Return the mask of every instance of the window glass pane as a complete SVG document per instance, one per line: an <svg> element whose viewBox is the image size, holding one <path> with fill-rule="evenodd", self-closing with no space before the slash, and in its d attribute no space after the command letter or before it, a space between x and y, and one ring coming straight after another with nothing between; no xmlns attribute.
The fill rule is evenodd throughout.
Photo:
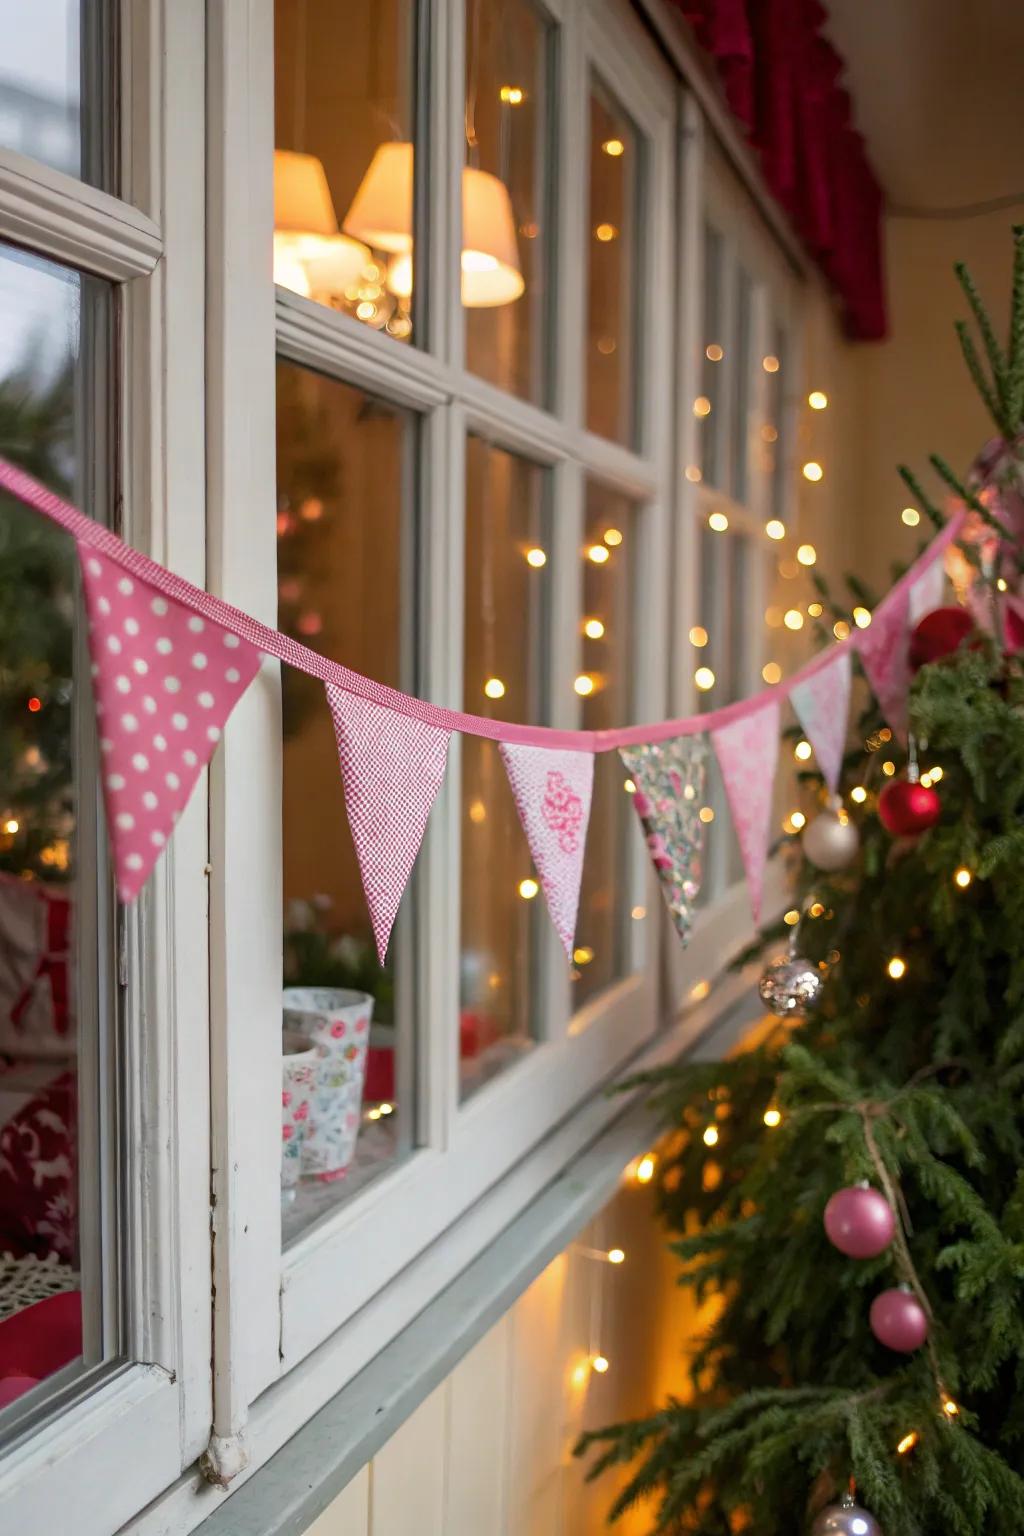
<svg viewBox="0 0 1024 1536"><path fill-rule="evenodd" d="M285 1087L299 1109L311 1086L299 1060L311 1039L320 1052L311 1116L314 1134L284 1106L283 1229L286 1241L410 1149L413 1133L411 1029L404 1013L412 997L401 989L406 938L396 929L384 968L378 962L345 811L334 728L321 683L288 666L282 668L283 732L284 977L286 988L321 989L321 997L286 997ZM412 419L357 390L283 360L277 366L278 565L279 625L283 631L383 683L414 689L412 652L415 630Z"/></svg>
<svg viewBox="0 0 1024 1536"><path fill-rule="evenodd" d="M731 375L733 387L733 397L731 418L731 479L730 488L733 498L741 503L746 501L749 487L748 464L749 411L751 391L751 372L754 365L751 355L752 287L749 274L739 267L736 278L736 288L733 350L735 355Z"/></svg>
<svg viewBox="0 0 1024 1536"><path fill-rule="evenodd" d="M111 993L110 938L113 909L97 789L95 720L75 548L66 534L9 498L0 496L0 946L0 1439L24 1421L51 1388L119 1352L115 1171L118 1165L113 1073L116 1019ZM104 283L0 245L0 453L94 515L107 514L112 410L107 398L113 343L111 292Z"/></svg>
<svg viewBox="0 0 1024 1536"><path fill-rule="evenodd" d="M584 551L584 668L577 680L583 728L597 730L621 725L632 719L633 640L636 626L637 508L619 494L591 481L587 488ZM629 973L628 928L631 921L631 863L642 840L626 787L626 775L617 752L596 754L592 808L588 831L574 958L573 1007L578 1007L613 981Z"/></svg>
<svg viewBox="0 0 1024 1536"><path fill-rule="evenodd" d="M336 0L275 0L275 213L274 268L276 283L350 315L401 340L413 339L413 302L414 119L416 6L413 0L383 0L372 8L339 5Z"/></svg>
<svg viewBox="0 0 1024 1536"><path fill-rule="evenodd" d="M0 0L0 37L4 38L0 66L0 144L93 185L115 191L113 156L116 127L112 89L117 53L113 6L102 0Z"/></svg>
<svg viewBox="0 0 1024 1536"><path fill-rule="evenodd" d="M703 247L703 294L702 355L700 368L701 392L693 402L693 412L697 420L698 464L699 473L696 478L723 489L722 430L725 424L724 388L727 372L733 365L733 359L726 360L727 342L725 308L723 300L723 241L719 232L710 224L705 224Z"/></svg>
<svg viewBox="0 0 1024 1536"><path fill-rule="evenodd" d="M460 1070L462 1094L468 1094L528 1048L537 1009L540 925L549 919L496 743L467 735L462 736ZM466 496L464 709L532 725L543 723L545 710L543 670L550 586L550 547L544 471L522 459L470 436L467 445Z"/></svg>
<svg viewBox="0 0 1024 1536"><path fill-rule="evenodd" d="M530 0L466 0L466 163L463 173L462 299L465 310L467 367L493 384L539 403L546 402L549 349L546 324L550 251L548 180L553 159L554 139L550 108L550 29Z"/></svg>
<svg viewBox="0 0 1024 1536"><path fill-rule="evenodd" d="M787 520L785 418L784 399L785 355L785 336L781 327L776 327L773 334L773 350L771 356L779 365L766 372L766 419L761 429L763 449L763 467L769 479L769 495L770 517L785 524Z"/></svg>
<svg viewBox="0 0 1024 1536"><path fill-rule="evenodd" d="M636 396L637 350L638 217L641 183L641 139L629 117L602 85L593 83L590 98L589 190L587 247L586 424L590 431L629 445L635 445L638 404Z"/></svg>
<svg viewBox="0 0 1024 1536"><path fill-rule="evenodd" d="M699 538L701 619L697 638L707 637L704 643L692 650L698 707L702 712L732 703L752 692L754 685L749 676L751 562L753 555L750 536L732 529L722 532L703 525ZM705 811L713 817L707 828L707 874L701 896L703 902L713 899L743 874L739 846L714 753L709 754Z"/></svg>

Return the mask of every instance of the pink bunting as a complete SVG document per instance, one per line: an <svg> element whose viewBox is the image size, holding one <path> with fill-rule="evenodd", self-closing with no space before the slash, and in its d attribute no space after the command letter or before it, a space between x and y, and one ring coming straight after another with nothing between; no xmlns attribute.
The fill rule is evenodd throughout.
<svg viewBox="0 0 1024 1536"><path fill-rule="evenodd" d="M909 623L911 627L915 626L922 617L942 604L945 584L945 572L942 558L936 558L931 561L923 573L913 583L910 589L909 604Z"/></svg>
<svg viewBox="0 0 1024 1536"><path fill-rule="evenodd" d="M118 893L125 902L134 899L147 880L218 741L229 716L260 667L260 653L250 643L211 620L203 618L95 550L79 549L88 617L104 794Z"/></svg>
<svg viewBox="0 0 1024 1536"><path fill-rule="evenodd" d="M379 958L383 964L395 918L425 832L428 817L445 776L450 731L374 703L329 683L326 692L334 723L347 813Z"/></svg>
<svg viewBox="0 0 1024 1536"><path fill-rule="evenodd" d="M907 586L897 586L875 610L868 628L858 634L856 642L865 674L888 724L901 739L906 735L907 697L910 679L908 628L910 595Z"/></svg>
<svg viewBox="0 0 1024 1536"><path fill-rule="evenodd" d="M851 680L851 665L849 651L844 649L830 662L791 689L790 698L801 725L814 750L817 761L829 790L835 795L840 775L847 730Z"/></svg>
<svg viewBox="0 0 1024 1536"><path fill-rule="evenodd" d="M501 753L518 811L554 926L569 958L572 954L583 867L584 850L592 796L594 761L592 753L500 743Z"/></svg>
<svg viewBox="0 0 1024 1536"><path fill-rule="evenodd" d="M773 801L774 779L778 755L780 714L778 702L772 701L747 712L723 727L711 732L711 739L716 753L737 835L748 883L752 912L756 923L760 921L764 874L768 851Z"/></svg>

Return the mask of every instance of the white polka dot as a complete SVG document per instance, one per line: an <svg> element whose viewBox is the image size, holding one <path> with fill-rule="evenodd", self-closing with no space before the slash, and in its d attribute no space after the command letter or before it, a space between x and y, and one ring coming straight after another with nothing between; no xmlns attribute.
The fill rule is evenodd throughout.
<svg viewBox="0 0 1024 1536"><path fill-rule="evenodd" d="M147 674L149 669L147 663L142 657L135 658L132 665L136 673L141 676Z"/></svg>
<svg viewBox="0 0 1024 1536"><path fill-rule="evenodd" d="M103 753L108 753L113 749L113 744L111 740L107 738L101 738L100 743L100 748Z"/></svg>
<svg viewBox="0 0 1024 1536"><path fill-rule="evenodd" d="M129 617L124 620L123 626L126 633L132 636L137 636L141 630L138 622L134 617Z"/></svg>
<svg viewBox="0 0 1024 1536"><path fill-rule="evenodd" d="M172 641L166 637L159 637L156 642L156 648L159 653L163 655L171 654L173 648Z"/></svg>
<svg viewBox="0 0 1024 1536"><path fill-rule="evenodd" d="M135 824L134 818L130 813L122 812L115 817L116 825L122 830L131 831Z"/></svg>
<svg viewBox="0 0 1024 1536"><path fill-rule="evenodd" d="M203 670L207 665L207 658L204 653L198 652L192 656L192 665L198 670Z"/></svg>
<svg viewBox="0 0 1024 1536"><path fill-rule="evenodd" d="M207 728L207 738L212 742L219 741L221 733L219 728L215 726L211 726Z"/></svg>
<svg viewBox="0 0 1024 1536"><path fill-rule="evenodd" d="M188 621L188 629L194 633L199 633L203 631L205 627L204 621L199 617L193 614Z"/></svg>
<svg viewBox="0 0 1024 1536"><path fill-rule="evenodd" d="M145 696L143 700L143 707L148 714L155 714L158 708L156 700L151 696Z"/></svg>
<svg viewBox="0 0 1024 1536"><path fill-rule="evenodd" d="M135 753L132 758L132 764L135 769L140 772L146 772L149 767L149 762L143 753Z"/></svg>
<svg viewBox="0 0 1024 1536"><path fill-rule="evenodd" d="M224 643L227 648L233 649L239 647L240 641L238 637L232 633L226 633L224 636Z"/></svg>
<svg viewBox="0 0 1024 1536"><path fill-rule="evenodd" d="M212 708L215 702L214 697L210 692L204 691L198 694L198 701L201 706L206 709Z"/></svg>
<svg viewBox="0 0 1024 1536"><path fill-rule="evenodd" d="M134 583L126 576L118 580L118 588L119 592L126 596L130 595L134 590Z"/></svg>
<svg viewBox="0 0 1024 1536"><path fill-rule="evenodd" d="M167 742L165 737L162 734L158 734L153 737L153 744L155 748L161 752L167 750Z"/></svg>
<svg viewBox="0 0 1024 1536"><path fill-rule="evenodd" d="M177 790L180 786L180 780L177 774L170 772L165 775L165 781L168 787L172 790Z"/></svg>
<svg viewBox="0 0 1024 1536"><path fill-rule="evenodd" d="M92 677L95 677L99 675L99 668L96 663L92 663L90 667L90 672Z"/></svg>
<svg viewBox="0 0 1024 1536"><path fill-rule="evenodd" d="M188 717L184 714L179 712L172 715L172 723L175 729L179 731L183 731L187 729L189 724Z"/></svg>
<svg viewBox="0 0 1024 1536"><path fill-rule="evenodd" d="M122 648L120 639L114 635L107 638L107 647L113 654L119 654Z"/></svg>
<svg viewBox="0 0 1024 1536"><path fill-rule="evenodd" d="M158 831L153 831L150 835L150 840L153 846L160 848L164 846L166 840L164 834Z"/></svg>
<svg viewBox="0 0 1024 1536"><path fill-rule="evenodd" d="M131 681L126 675L121 675L116 678L115 686L118 692L123 693L127 693L131 691Z"/></svg>
<svg viewBox="0 0 1024 1536"><path fill-rule="evenodd" d="M98 576L102 574L102 567L99 561L92 557L87 563L87 567L91 575Z"/></svg>
<svg viewBox="0 0 1024 1536"><path fill-rule="evenodd" d="M110 789L115 792L124 788L125 782L123 776L116 774L112 774L107 777L107 784Z"/></svg>
<svg viewBox="0 0 1024 1536"><path fill-rule="evenodd" d="M136 854L129 854L124 861L127 868L135 871L143 869L143 861L140 855Z"/></svg>
<svg viewBox="0 0 1024 1536"><path fill-rule="evenodd" d="M109 601L106 597L100 596L97 600L97 607L99 612L104 615L109 615L111 609L111 605Z"/></svg>
<svg viewBox="0 0 1024 1536"><path fill-rule="evenodd" d="M162 597L154 597L150 604L151 611L160 618L168 613L168 604Z"/></svg>
<svg viewBox="0 0 1024 1536"><path fill-rule="evenodd" d="M138 720L133 714L126 714L121 717L122 726L125 731L134 732L138 729Z"/></svg>
<svg viewBox="0 0 1024 1536"><path fill-rule="evenodd" d="M186 765L190 767L195 767L198 763L198 758L195 752L190 749L186 749L183 753L183 759Z"/></svg>
<svg viewBox="0 0 1024 1536"><path fill-rule="evenodd" d="M240 672L235 668L228 668L225 675L227 681L231 684L237 684L240 680Z"/></svg>
<svg viewBox="0 0 1024 1536"><path fill-rule="evenodd" d="M179 679L173 676L169 676L164 679L164 686L165 690L172 694L180 691L181 685Z"/></svg>
<svg viewBox="0 0 1024 1536"><path fill-rule="evenodd" d="M156 809L158 802L158 797L151 791L147 791L142 795L143 804L147 809L152 810Z"/></svg>

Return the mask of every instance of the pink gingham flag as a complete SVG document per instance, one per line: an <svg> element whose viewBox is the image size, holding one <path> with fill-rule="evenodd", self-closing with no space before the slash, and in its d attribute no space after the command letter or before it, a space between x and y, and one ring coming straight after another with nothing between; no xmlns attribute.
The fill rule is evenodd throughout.
<svg viewBox="0 0 1024 1536"><path fill-rule="evenodd" d="M94 549L79 547L87 612L104 795L118 893L125 902L134 899L147 880L218 741L229 716L260 667L260 653L252 644L161 592Z"/></svg>
<svg viewBox="0 0 1024 1536"><path fill-rule="evenodd" d="M856 642L865 674L888 724L902 740L906 732L907 698L910 679L908 626L909 622L910 592L906 586L896 586L875 610L869 626L857 635Z"/></svg>
<svg viewBox="0 0 1024 1536"><path fill-rule="evenodd" d="M791 702L803 729L814 750L817 761L830 792L835 795L840 774L847 729L851 679L851 664L849 651L844 649L830 662L804 681L794 685L790 693Z"/></svg>
<svg viewBox="0 0 1024 1536"><path fill-rule="evenodd" d="M379 958L383 964L395 918L424 835L427 820L445 775L450 731L381 706L329 683L324 686L334 722L347 812Z"/></svg>
<svg viewBox="0 0 1024 1536"><path fill-rule="evenodd" d="M592 753L568 749L556 750L502 742L499 746L519 815L554 925L568 957L571 959L582 877L585 842L591 806L594 762Z"/></svg>
<svg viewBox="0 0 1024 1536"><path fill-rule="evenodd" d="M710 733L722 776L739 843L748 884L751 906L755 922L760 922L764 875L769 843L775 773L778 755L780 716L778 702L772 700Z"/></svg>

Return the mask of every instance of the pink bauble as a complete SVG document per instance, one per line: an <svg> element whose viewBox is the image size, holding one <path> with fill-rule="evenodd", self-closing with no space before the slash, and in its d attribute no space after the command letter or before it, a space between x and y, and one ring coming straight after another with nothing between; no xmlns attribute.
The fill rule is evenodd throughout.
<svg viewBox="0 0 1024 1536"><path fill-rule="evenodd" d="M924 1343L928 1335L928 1321L924 1310L914 1295L906 1290L895 1288L880 1293L873 1301L870 1311L870 1326L876 1338L888 1348L898 1352L911 1353Z"/></svg>
<svg viewBox="0 0 1024 1536"><path fill-rule="evenodd" d="M895 1230L894 1214L887 1201L879 1191L869 1187L850 1187L838 1190L829 1200L824 1212L824 1225L829 1239L835 1247L848 1256L857 1259L873 1258L882 1253L892 1241Z"/></svg>

